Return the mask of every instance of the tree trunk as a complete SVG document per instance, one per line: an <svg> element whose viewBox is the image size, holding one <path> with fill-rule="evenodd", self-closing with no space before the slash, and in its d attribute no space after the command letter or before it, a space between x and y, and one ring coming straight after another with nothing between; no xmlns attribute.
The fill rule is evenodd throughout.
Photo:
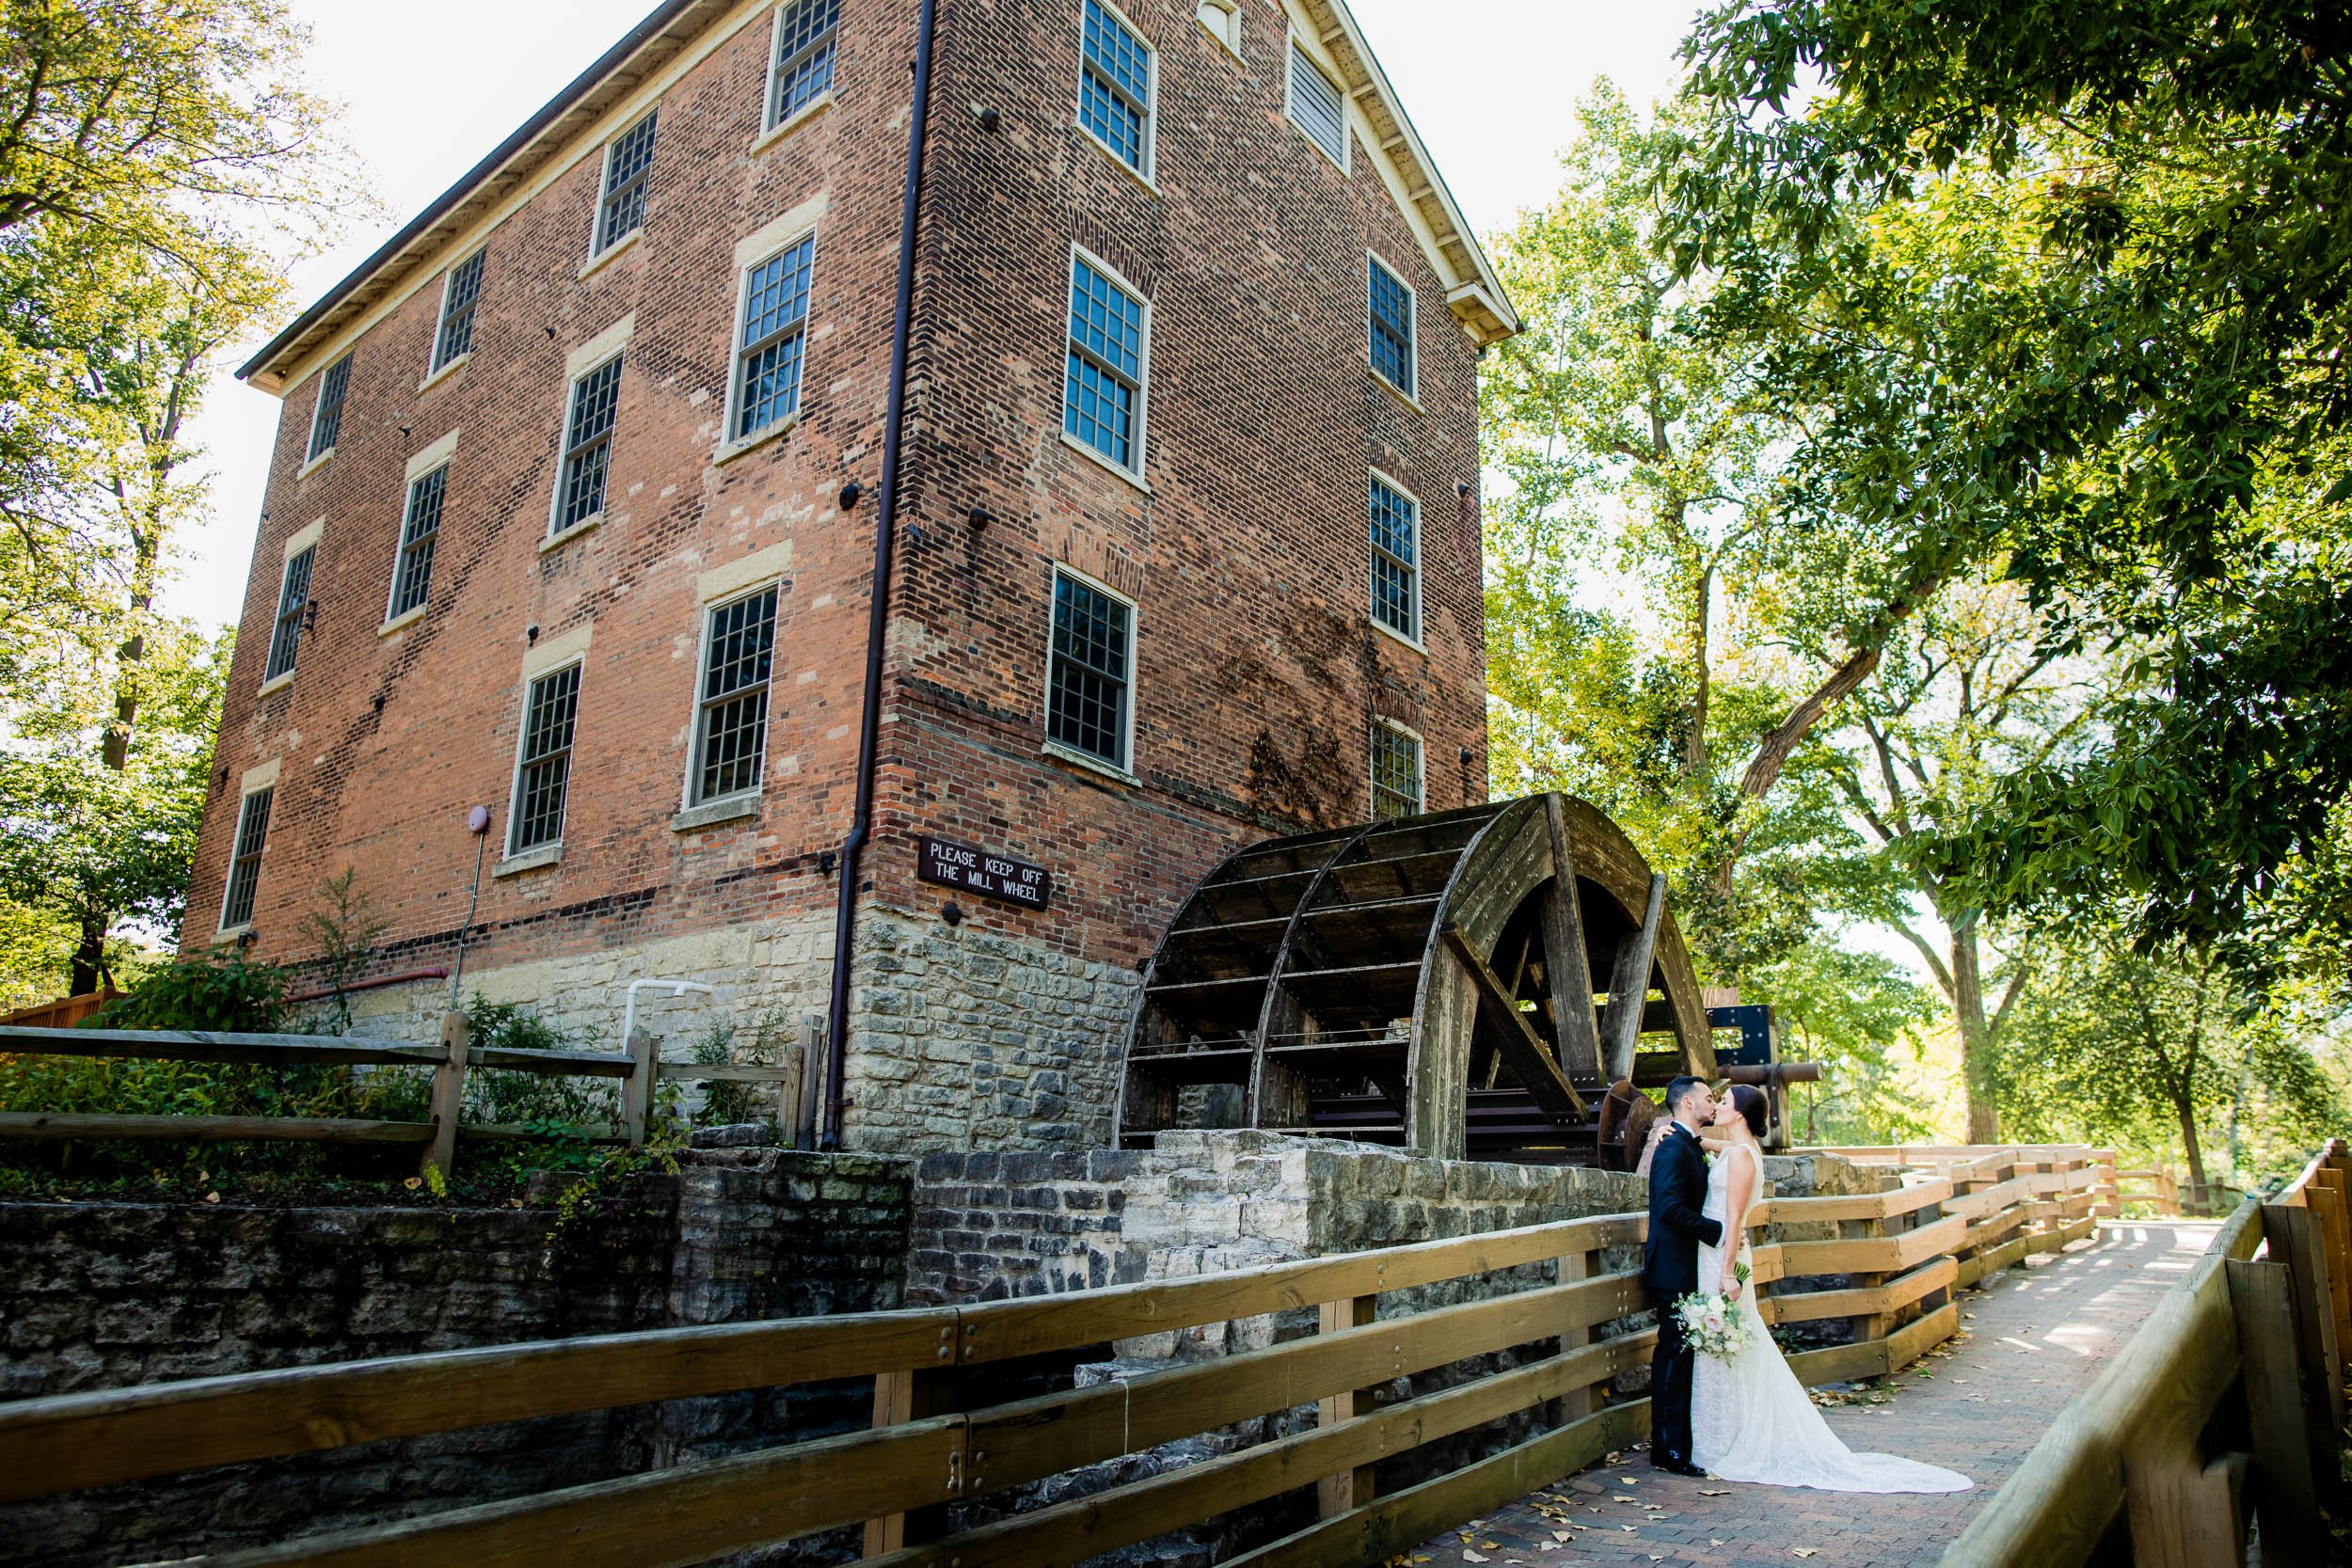
<svg viewBox="0 0 2352 1568"><path fill-rule="evenodd" d="M2199 1191L2209 1205L2212 1195L2202 1192L2206 1185L2206 1178L2191 1097L2186 1094L2175 1095L2174 1101L2182 1133L2185 1156L2189 1168L2190 1181Z"/></svg>
<svg viewBox="0 0 2352 1568"><path fill-rule="evenodd" d="M81 940L71 960L69 995L84 995L98 990L107 972L103 949L106 923L102 919L86 915L81 920Z"/></svg>
<svg viewBox="0 0 2352 1568"><path fill-rule="evenodd" d="M1991 1144L1999 1141L1999 1125L1995 1093L1995 1040L1985 1012L1981 963L1975 920L1969 918L1950 926L1951 1000L1962 1044L1967 1101L1967 1143Z"/></svg>

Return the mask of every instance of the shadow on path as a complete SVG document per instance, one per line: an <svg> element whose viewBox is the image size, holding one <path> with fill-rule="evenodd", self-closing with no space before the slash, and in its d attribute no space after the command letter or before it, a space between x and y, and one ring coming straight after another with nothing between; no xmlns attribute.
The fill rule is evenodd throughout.
<svg viewBox="0 0 2352 1568"><path fill-rule="evenodd" d="M1676 1477L1652 1470L1644 1452L1616 1467L1597 1467L1406 1554L1408 1562L1450 1568L1458 1563L1701 1568L1783 1568L1800 1560L1817 1568L1933 1568L1945 1547L2020 1464L2062 1407L2087 1387L2168 1290L2183 1278L2215 1235L2213 1222L2111 1222L2065 1253L2035 1259L1961 1296L1962 1333L1943 1357L1930 1356L1881 1386L1893 1394L1885 1403L1854 1402L1825 1412L1839 1436L1856 1449L1892 1452L1961 1470L1979 1482L1971 1492L1941 1496L1872 1496L1744 1485Z"/></svg>

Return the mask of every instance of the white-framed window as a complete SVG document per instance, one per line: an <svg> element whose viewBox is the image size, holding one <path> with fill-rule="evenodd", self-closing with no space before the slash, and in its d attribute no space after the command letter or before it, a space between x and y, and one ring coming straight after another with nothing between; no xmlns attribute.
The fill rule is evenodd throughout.
<svg viewBox="0 0 2352 1568"><path fill-rule="evenodd" d="M1370 784L1372 816L1375 820L1387 820L1421 815L1424 808L1423 751L1422 736L1392 720L1375 719L1370 728Z"/></svg>
<svg viewBox="0 0 2352 1568"><path fill-rule="evenodd" d="M582 662L576 660L529 681L510 807L509 856L561 843L567 804L570 762L576 724Z"/></svg>
<svg viewBox="0 0 2352 1568"><path fill-rule="evenodd" d="M1400 483L1375 471L1369 477L1370 612L1375 622L1417 643L1421 636L1421 599L1418 567L1417 500Z"/></svg>
<svg viewBox="0 0 2352 1568"><path fill-rule="evenodd" d="M1371 367L1392 386L1409 397L1415 394L1415 292L1375 256L1368 253L1368 349Z"/></svg>
<svg viewBox="0 0 2352 1568"><path fill-rule="evenodd" d="M1199 24L1230 52L1239 57L1241 51L1241 19L1238 7L1230 0L1198 0L1196 14Z"/></svg>
<svg viewBox="0 0 2352 1568"><path fill-rule="evenodd" d="M604 506L623 356L616 355L577 377L570 387L564 430L564 448L549 533L552 537L599 515Z"/></svg>
<svg viewBox="0 0 2352 1568"><path fill-rule="evenodd" d="M470 351L474 313L482 287L486 251L478 250L447 272L430 370L436 372Z"/></svg>
<svg viewBox="0 0 2352 1568"><path fill-rule="evenodd" d="M1101 0L1084 0L1078 118L1080 125L1115 156L1145 179L1151 179L1155 57L1152 49L1120 14Z"/></svg>
<svg viewBox="0 0 2352 1568"><path fill-rule="evenodd" d="M838 23L838 0L793 0L778 9L771 54L765 128L771 130L832 87Z"/></svg>
<svg viewBox="0 0 2352 1568"><path fill-rule="evenodd" d="M325 371L320 379L305 461L316 461L333 450L337 443L347 389L352 356L348 353Z"/></svg>
<svg viewBox="0 0 2352 1568"><path fill-rule="evenodd" d="M649 112L607 145L597 214L591 254L599 254L636 230L643 224L650 167L654 156L657 113Z"/></svg>
<svg viewBox="0 0 2352 1568"><path fill-rule="evenodd" d="M770 701L770 685L779 589L772 583L706 610L701 673L698 685L692 770L689 783L688 805L697 805L758 789L761 782Z"/></svg>
<svg viewBox="0 0 2352 1568"><path fill-rule="evenodd" d="M396 556L386 618L388 622L426 603L437 533L443 508L448 469L445 463L412 482L408 486L401 537Z"/></svg>
<svg viewBox="0 0 2352 1568"><path fill-rule="evenodd" d="M274 786L267 786L243 796L219 923L221 930L238 929L251 924L262 861L274 798Z"/></svg>
<svg viewBox="0 0 2352 1568"><path fill-rule="evenodd" d="M1343 94L1317 61L1294 39L1291 48L1286 113L1311 140L1344 170L1348 165L1348 140Z"/></svg>
<svg viewBox="0 0 2352 1568"><path fill-rule="evenodd" d="M316 547L313 543L285 560L281 580L281 590L264 672L264 683L294 673L310 602L310 590Z"/></svg>
<svg viewBox="0 0 2352 1568"><path fill-rule="evenodd" d="M745 269L739 281L738 344L730 390L729 440L741 440L798 413L812 277L814 237L812 233Z"/></svg>
<svg viewBox="0 0 2352 1568"><path fill-rule="evenodd" d="M1147 380L1149 306L1140 294L1130 291L1109 267L1073 246L1065 397L1065 433L1120 468L1139 474L1143 467L1144 419Z"/></svg>
<svg viewBox="0 0 2352 1568"><path fill-rule="evenodd" d="M1129 768L1132 747L1136 608L1132 602L1099 584L1057 566L1054 575L1048 675L1047 733L1049 743L1125 771Z"/></svg>

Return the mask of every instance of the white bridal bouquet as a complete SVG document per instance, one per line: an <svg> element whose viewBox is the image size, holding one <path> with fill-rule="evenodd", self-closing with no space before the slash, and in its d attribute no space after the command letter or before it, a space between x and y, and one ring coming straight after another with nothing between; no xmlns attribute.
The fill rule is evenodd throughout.
<svg viewBox="0 0 2352 1568"><path fill-rule="evenodd" d="M1756 1315L1721 1293L1693 1293L1677 1300L1674 1308L1687 1342L1700 1353L1726 1362L1745 1351L1753 1342L1756 1323ZM1745 1263L1734 1263L1734 1277L1744 1289L1751 1275Z"/></svg>

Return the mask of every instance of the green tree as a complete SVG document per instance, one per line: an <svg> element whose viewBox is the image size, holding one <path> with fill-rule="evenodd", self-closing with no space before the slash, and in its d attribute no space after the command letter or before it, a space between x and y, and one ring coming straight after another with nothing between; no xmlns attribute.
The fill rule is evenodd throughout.
<svg viewBox="0 0 2352 1568"><path fill-rule="evenodd" d="M2112 1139L2141 1147L2174 1134L2193 1183L2202 1186L2212 1179L2207 1131L2224 1126L2233 1146L2249 1118L2270 1135L2292 1131L2307 1143L2326 1133L2329 1088L2319 1062L2274 1011L2259 1008L2214 956L2177 947L2151 954L2137 951L2129 919L2083 919L2070 926L2049 982L2028 995L2001 1054L2001 1089L2006 1116L2023 1136Z"/></svg>
<svg viewBox="0 0 2352 1568"><path fill-rule="evenodd" d="M1975 0L1923 8L1897 0L1736 0L1706 17L1687 45L1696 86L1716 110L1672 179L1681 261L1695 270L1762 245L1806 257L1820 275L1837 277L1856 206L1932 214L1972 200L2004 216L1969 225L1999 266L1985 331L1944 323L1941 350L1953 369L1932 497L1968 497L1997 514L2010 568L2090 647L2119 638L2146 645L2146 679L2098 719L2099 746L2007 777L1979 820L1933 848L1937 874L1972 882L1980 901L2051 914L2127 907L2149 949L2275 929L2270 898L2339 843L2352 785L2352 371L2339 351L2352 328L2352 58L2339 12L2300 0L2251 0L2227 8L2097 0L2021 8ZM1851 282L1839 285L1859 336L1877 337L1903 313ZM1826 470L1839 442L1814 440Z"/></svg>

